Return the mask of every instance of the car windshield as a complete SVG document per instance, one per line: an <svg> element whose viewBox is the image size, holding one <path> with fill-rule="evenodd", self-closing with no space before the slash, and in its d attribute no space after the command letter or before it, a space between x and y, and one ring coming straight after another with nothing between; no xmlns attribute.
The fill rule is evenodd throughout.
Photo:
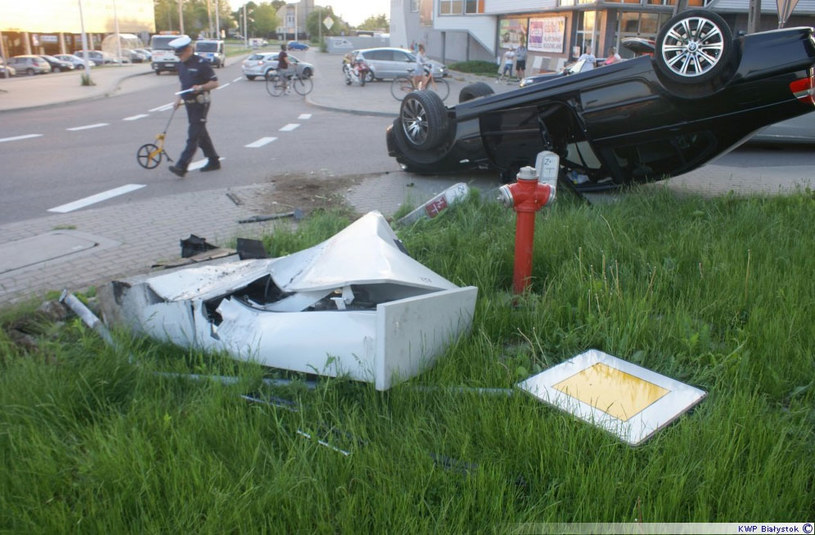
<svg viewBox="0 0 815 535"><path fill-rule="evenodd" d="M218 43L212 42L199 42L196 44L196 48L198 51L209 52L216 52L218 49Z"/></svg>

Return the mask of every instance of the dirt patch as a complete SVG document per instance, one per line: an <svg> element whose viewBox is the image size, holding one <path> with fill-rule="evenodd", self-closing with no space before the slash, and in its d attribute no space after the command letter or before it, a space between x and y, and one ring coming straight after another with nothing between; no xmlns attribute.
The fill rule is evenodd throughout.
<svg viewBox="0 0 815 535"><path fill-rule="evenodd" d="M298 209L305 214L309 214L316 210L337 209L341 208L353 211L353 207L346 201L346 196L349 191L364 180L368 175L323 176L292 173L270 177L268 181L275 186L269 189L256 200L257 210L267 213L273 213L291 211Z"/></svg>

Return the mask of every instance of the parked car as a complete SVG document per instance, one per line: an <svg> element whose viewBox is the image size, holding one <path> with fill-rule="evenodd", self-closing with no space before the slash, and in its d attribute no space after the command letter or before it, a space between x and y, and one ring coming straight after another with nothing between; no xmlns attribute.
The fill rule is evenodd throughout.
<svg viewBox="0 0 815 535"><path fill-rule="evenodd" d="M290 50L308 50L310 45L296 41L289 41L287 44L287 48Z"/></svg>
<svg viewBox="0 0 815 535"><path fill-rule="evenodd" d="M122 49L122 56L125 62L138 63L143 63L149 61L149 56L135 49Z"/></svg>
<svg viewBox="0 0 815 535"><path fill-rule="evenodd" d="M74 64L70 62L59 59L54 56L48 55L39 55L51 66L52 72L58 72L74 70L75 68Z"/></svg>
<svg viewBox="0 0 815 535"><path fill-rule="evenodd" d="M84 59L76 55L72 54L58 54L53 56L63 61L69 62L73 64L75 69L84 68ZM93 60L89 60L89 66L92 67L96 66L96 64Z"/></svg>
<svg viewBox="0 0 815 535"><path fill-rule="evenodd" d="M37 74L51 73L52 69L48 62L42 57L35 55L18 55L8 59L8 65L14 68L18 75L26 75L31 76Z"/></svg>
<svg viewBox="0 0 815 535"><path fill-rule="evenodd" d="M10 66L5 65L3 58L0 55L0 78L12 77L16 75L16 69Z"/></svg>
<svg viewBox="0 0 815 535"><path fill-rule="evenodd" d="M149 49L145 48L137 48L133 50L143 55L146 59L146 61L151 61L152 59L152 53Z"/></svg>
<svg viewBox="0 0 815 535"><path fill-rule="evenodd" d="M95 64L101 66L101 65L114 64L119 63L119 61L111 55L105 52L97 50L88 50L87 53L90 60L94 61ZM84 51L75 51L75 55L81 57L79 58L84 58Z"/></svg>
<svg viewBox="0 0 815 535"><path fill-rule="evenodd" d="M224 42L221 40L198 40L195 44L195 52L200 56L206 60L212 65L217 68L225 66L226 57L224 49Z"/></svg>
<svg viewBox="0 0 815 535"><path fill-rule="evenodd" d="M412 71L416 63L416 57L412 52L398 48L382 47L357 50L352 52L353 57L360 56L370 68L371 74L368 81L393 78L407 74L408 70ZM443 64L429 59L435 77L443 77L449 74L448 68Z"/></svg>
<svg viewBox="0 0 815 535"><path fill-rule="evenodd" d="M758 130L773 123L815 110L815 78L810 76L815 66L815 43L811 26L734 36L720 15L697 8L672 17L658 32L654 57L644 56L494 95L487 83L463 88L459 104L449 108L432 92L419 91L407 95L401 105L400 115L386 131L388 153L409 170L432 173L478 167L497 169L505 180L512 179L520 167L534 164L538 153L547 149L559 155L561 176L578 176L585 188L655 181L691 171L744 142Z"/></svg>
<svg viewBox="0 0 815 535"><path fill-rule="evenodd" d="M269 71L277 68L278 59L278 52L258 52L252 54L242 62L242 70L247 79L253 80L257 77L261 77L265 78ZM314 71L314 66L309 63L300 61L295 57L289 54L288 59L290 63L296 66L296 70L299 75L305 77L309 77L313 75Z"/></svg>

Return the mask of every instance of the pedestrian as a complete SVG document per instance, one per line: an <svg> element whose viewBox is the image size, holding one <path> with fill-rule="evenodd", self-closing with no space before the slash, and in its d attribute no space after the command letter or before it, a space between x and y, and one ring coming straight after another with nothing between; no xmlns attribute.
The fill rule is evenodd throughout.
<svg viewBox="0 0 815 535"><path fill-rule="evenodd" d="M209 161L199 171L206 172L220 169L220 159L214 147L206 127L206 123L210 102L210 91L219 86L218 79L209 63L203 58L194 53L190 37L184 35L168 43L178 57L177 69L182 91L188 91L179 95L174 105L176 110L184 102L188 118L188 131L186 145L175 165L169 167L170 171L180 177L184 177L190 162L199 146Z"/></svg>
<svg viewBox="0 0 815 535"><path fill-rule="evenodd" d="M503 60L504 63L502 72L501 77L511 77L514 62L515 54L515 46L511 47L504 53Z"/></svg>
<svg viewBox="0 0 815 535"><path fill-rule="evenodd" d="M613 46L609 48L607 57L603 65L608 65L620 62L622 60L621 56L617 52L617 48Z"/></svg>
<svg viewBox="0 0 815 535"><path fill-rule="evenodd" d="M424 45L420 43L416 54L416 64L413 70L413 86L418 89L422 89L427 79L427 75L426 68L428 61L425 53L425 49Z"/></svg>
<svg viewBox="0 0 815 535"><path fill-rule="evenodd" d="M288 85L288 81L289 77L292 72L288 58L287 48L286 44L281 44L281 50L278 54L278 60L277 71L283 83L285 93L289 94L291 91Z"/></svg>
<svg viewBox="0 0 815 535"><path fill-rule="evenodd" d="M586 63L582 70L582 71L586 71L591 70L596 67L596 58L591 51L587 49L578 59L577 61L585 61Z"/></svg>
<svg viewBox="0 0 815 535"><path fill-rule="evenodd" d="M516 70L516 74L519 80L523 80L525 76L525 72L527 55L527 48L523 39L515 52L516 63L515 66Z"/></svg>

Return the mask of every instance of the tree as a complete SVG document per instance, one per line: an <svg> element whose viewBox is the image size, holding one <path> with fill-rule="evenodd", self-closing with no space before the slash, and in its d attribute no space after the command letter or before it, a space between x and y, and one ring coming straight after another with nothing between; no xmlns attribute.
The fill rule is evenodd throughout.
<svg viewBox="0 0 815 535"><path fill-rule="evenodd" d="M276 33L279 26L280 26L280 22L277 16L277 10L272 4L264 3L256 7L254 11L254 29L257 35L267 37L269 37Z"/></svg>
<svg viewBox="0 0 815 535"><path fill-rule="evenodd" d="M389 20L385 14L380 14L380 15L368 17L358 28L364 30L380 30L387 31L389 28Z"/></svg>
<svg viewBox="0 0 815 535"><path fill-rule="evenodd" d="M306 31L309 35L310 39L314 40L318 39L320 35L325 36L334 36L339 35L344 32L347 36L349 32L350 26L334 13L331 6L325 7L315 6L311 12L307 15L306 22ZM329 30L325 25L319 26L326 17L330 17L333 21L332 27Z"/></svg>

